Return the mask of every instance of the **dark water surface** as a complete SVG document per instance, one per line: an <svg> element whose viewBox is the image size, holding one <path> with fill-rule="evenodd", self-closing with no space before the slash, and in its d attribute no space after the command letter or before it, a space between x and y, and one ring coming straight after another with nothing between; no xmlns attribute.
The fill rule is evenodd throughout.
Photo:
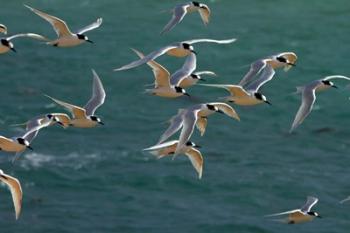
<svg viewBox="0 0 350 233"><path fill-rule="evenodd" d="M36 0L25 3L66 20L73 32L102 16L104 20L102 27L86 34L96 43L66 49L50 47L29 39L18 39L14 41L18 53L9 53L0 56L0 114L1 135L12 136L22 129L8 125L23 122L41 113L63 111L41 94L45 93L60 99L83 106L90 97L92 80L91 67L96 70L105 86L107 94L106 103L97 112L107 125L91 129L62 129L55 127L42 131L33 144L34 152L27 151L14 166L8 160L12 155L2 154L1 169L21 179L24 193L23 211L19 220L15 222L10 193L5 189L0 189L0 232L21 232L46 233L79 232L157 233L174 232L209 233L213 232L258 233L331 233L349 233L350 204L339 205L338 201L350 194L349 121L350 112L349 93L344 80L334 80L341 89L319 93L314 110L294 134L289 135L288 131L300 103L300 97L291 94L298 85L332 74L350 75L349 59L350 43L350 4L348 0L326 1L277 1L267 0L207 1L212 11L212 20L207 28L203 26L197 14L188 15L174 30L163 36L158 35L171 16L160 11L172 8L176 1L94 0ZM146 65L127 71L112 73L112 69L134 60L137 56L128 48L133 47L146 53L172 42L201 37L220 39L235 37L239 40L231 45L200 44L195 47L198 52L198 69L215 71L220 77L208 81L215 83L236 83L243 77L252 61L265 56L285 51L294 51L299 57L297 67L286 73L280 70L263 91L273 105L261 105L251 108L235 107L241 118L241 123L220 115L211 115L205 137L195 133L192 140L199 144L205 160L203 178L199 180L186 157L180 155L174 162L169 159L158 160L140 150L155 143L167 125L163 123L180 109L194 103L185 98L173 100L159 98L143 94L145 84L152 83L152 73ZM55 34L50 25L24 7L22 0L2 1L0 9L0 22L8 25L9 33L34 32L54 38ZM311 223L293 226L267 221L262 215L297 208L303 204L307 195L314 195L321 199L315 210L325 217ZM224 90L194 86L187 91L201 101L216 101L218 97L226 95ZM183 60L165 56L157 60L172 72L182 65Z"/></svg>

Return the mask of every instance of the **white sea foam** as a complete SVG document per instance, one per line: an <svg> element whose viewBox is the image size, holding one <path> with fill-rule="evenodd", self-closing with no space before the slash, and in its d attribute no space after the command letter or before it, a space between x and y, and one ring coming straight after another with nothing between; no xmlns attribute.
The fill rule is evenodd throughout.
<svg viewBox="0 0 350 233"><path fill-rule="evenodd" d="M103 159L100 154L86 154L72 153L65 155L60 155L44 154L33 152L27 153L20 157L18 161L14 162L25 169L38 168L43 167L47 165L57 167L70 167L74 169L79 169L86 166L90 166Z"/></svg>

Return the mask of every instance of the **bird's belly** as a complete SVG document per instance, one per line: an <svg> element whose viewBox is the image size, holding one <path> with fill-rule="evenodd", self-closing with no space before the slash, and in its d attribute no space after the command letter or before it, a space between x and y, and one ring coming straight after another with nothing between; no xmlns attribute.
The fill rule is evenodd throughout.
<svg viewBox="0 0 350 233"><path fill-rule="evenodd" d="M198 7L194 6L189 6L189 8L188 6L186 10L187 12L188 13L193 13L193 12L198 10Z"/></svg>
<svg viewBox="0 0 350 233"><path fill-rule="evenodd" d="M0 45L0 54L2 54L7 52L11 49L10 48L6 46Z"/></svg>
<svg viewBox="0 0 350 233"><path fill-rule="evenodd" d="M303 215L297 214L299 215L290 215L288 218L289 222L291 222L295 224L307 222L311 221L315 218L313 216L307 215Z"/></svg>
<svg viewBox="0 0 350 233"><path fill-rule="evenodd" d="M82 128L91 128L96 126L98 122L87 119L73 119L73 121L72 119L70 123L73 127Z"/></svg>
<svg viewBox="0 0 350 233"><path fill-rule="evenodd" d="M167 52L168 55L178 57L184 57L189 55L190 53L190 51L185 49L179 48L175 48L170 50Z"/></svg>
<svg viewBox="0 0 350 233"><path fill-rule="evenodd" d="M233 101L235 104L245 106L255 105L263 103L263 101L261 101L255 98L249 97L248 96L246 97L239 98L232 96L234 97L228 97L227 100L229 101Z"/></svg>
<svg viewBox="0 0 350 233"><path fill-rule="evenodd" d="M315 91L317 92L326 90L330 88L332 86L324 85L320 85L322 86L318 86Z"/></svg>
<svg viewBox="0 0 350 233"><path fill-rule="evenodd" d="M166 88L155 88L157 89L152 89L152 94L163 97L170 98L174 98L179 97L183 95L182 93L177 93L175 90Z"/></svg>
<svg viewBox="0 0 350 233"><path fill-rule="evenodd" d="M202 110L198 112L198 117L206 117L214 113L214 111L208 110Z"/></svg>
<svg viewBox="0 0 350 233"><path fill-rule="evenodd" d="M74 37L62 37L55 41L49 42L52 45L54 45L58 47L71 47L79 45L85 42L84 40L81 40Z"/></svg>
<svg viewBox="0 0 350 233"><path fill-rule="evenodd" d="M168 147L163 149L159 151L159 157L163 157L168 156L174 154L176 147L170 146L172 147Z"/></svg>
<svg viewBox="0 0 350 233"><path fill-rule="evenodd" d="M274 69L281 68L279 67L283 67L287 64L283 63L279 62L279 61L272 60L267 63Z"/></svg>
<svg viewBox="0 0 350 233"><path fill-rule="evenodd" d="M185 88L195 85L197 83L198 79L194 79L189 77L187 77L181 81L179 85L181 88Z"/></svg>
<svg viewBox="0 0 350 233"><path fill-rule="evenodd" d="M11 152L21 152L25 150L26 148L26 146L15 142L11 143L7 143L4 145L5 144L0 144L0 148L2 151Z"/></svg>

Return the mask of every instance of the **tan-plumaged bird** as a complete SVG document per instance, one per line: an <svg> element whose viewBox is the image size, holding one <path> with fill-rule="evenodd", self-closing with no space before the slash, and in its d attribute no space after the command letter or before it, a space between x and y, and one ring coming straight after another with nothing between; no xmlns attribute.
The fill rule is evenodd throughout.
<svg viewBox="0 0 350 233"><path fill-rule="evenodd" d="M175 154L181 151L185 144L190 138L194 130L195 125L199 129L202 135L204 134L207 123L207 117L212 114L216 112L222 113L226 115L239 121L240 119L238 115L234 109L230 106L224 103L207 103L203 104L198 104L190 107L186 109L180 109L176 115L170 119L170 125L166 131L162 135L159 140L157 144L163 143L166 140L182 128L180 135L179 140Z"/></svg>
<svg viewBox="0 0 350 233"><path fill-rule="evenodd" d="M180 57L184 57L189 55L192 53L196 53L193 48L192 44L201 43L209 43L224 44L228 44L232 43L236 41L237 40L233 38L233 39L222 40L206 39L196 39L173 43L167 46L165 46L148 54L141 59L132 62L119 68L113 70L115 71L119 71L131 69L146 63L149 61L154 60L160 56L166 54L170 56Z"/></svg>
<svg viewBox="0 0 350 233"><path fill-rule="evenodd" d="M156 62L152 60L151 60L146 64L152 69L155 79L154 88L152 89L146 89L146 93L150 93L150 94L167 98L174 98L179 97L185 95L189 96L189 94L182 88L176 85L172 85L170 82L170 73L163 66ZM144 56L144 54L139 51L135 49L132 50L141 58L145 57ZM192 55L195 56L195 54Z"/></svg>
<svg viewBox="0 0 350 233"><path fill-rule="evenodd" d="M13 204L14 204L16 220L18 219L21 212L22 201L22 197L23 195L21 185L19 181L15 178L11 176L6 174L1 170L0 171L0 180L7 185L10 190L12 196Z"/></svg>
<svg viewBox="0 0 350 233"><path fill-rule="evenodd" d="M198 11L204 24L206 25L209 23L210 15L210 8L205 4L194 1L190 2L176 5L171 11L172 15L172 18L168 23L163 29L161 32L161 34L165 33L173 29L177 24L181 22L187 13L191 13L197 11Z"/></svg>
<svg viewBox="0 0 350 233"><path fill-rule="evenodd" d="M297 56L292 52L284 52L279 54L270 56L269 57L258 60L251 64L249 71L238 84L239 85L233 84L216 85L214 84L202 84L203 86L216 87L223 88L229 91L231 95L223 98L227 101L232 102L238 105L254 105L264 103L271 104L264 95L259 92L262 86L268 82L274 77L275 73L275 69L283 67L286 71L296 64Z"/></svg>
<svg viewBox="0 0 350 233"><path fill-rule="evenodd" d="M26 130L24 133L18 136L12 138L8 138L3 136L0 136L0 150L8 152L12 152L16 153L16 156L27 148L32 150L32 148L30 145L32 141L37 135L39 130L45 127L48 127L55 119L53 116L52 118L44 121L39 121L35 118L34 120L30 120L27 125Z"/></svg>
<svg viewBox="0 0 350 233"><path fill-rule="evenodd" d="M203 167L203 158L200 151L195 148L199 148L201 147L197 145L190 141L188 141L179 153L184 154L189 158L193 166L198 174L198 178L201 179L202 175ZM178 140L174 140L172 141L166 142L144 149L144 151L148 151L159 159L168 156L173 155L175 152L178 144Z"/></svg>
<svg viewBox="0 0 350 233"><path fill-rule="evenodd" d="M197 84L198 81L207 81L200 76L205 75L206 75L214 77L218 76L215 73L211 71L197 71L199 72L195 72L184 78L180 81L179 86L182 88L187 88L192 86L196 84Z"/></svg>
<svg viewBox="0 0 350 233"><path fill-rule="evenodd" d="M43 41L47 41L47 38L44 37L40 35L32 33L20 33L22 34L18 34L0 39L0 54L6 53L10 50L13 50L11 51L16 52L14 45L11 41L13 39L17 38L26 37L34 39Z"/></svg>
<svg viewBox="0 0 350 233"><path fill-rule="evenodd" d="M230 85L230 84L219 85L211 84L201 84L204 86L223 88L229 91L231 95L223 98L228 102L232 102L238 105L242 105L246 106L253 105L264 103L271 104L264 95L259 92L262 86L268 82L273 78L275 73L275 69L279 68L284 67L286 71L296 64L297 57L295 53L289 52L284 52L279 54L270 56L266 58L258 60L252 63L249 71L243 78L238 85L234 84ZM255 76L257 78L254 80Z"/></svg>
<svg viewBox="0 0 350 233"><path fill-rule="evenodd" d="M18 124L14 124L10 126L21 126L25 125L27 129L31 128L33 126L31 125L37 124L37 125L46 123L46 121L50 121L49 127L55 124L58 124L65 128L69 127L70 122L70 118L67 114L63 113L50 113L46 114L40 115L24 123Z"/></svg>
<svg viewBox="0 0 350 233"><path fill-rule="evenodd" d="M106 95L101 81L96 72L92 69L93 75L93 80L92 97L84 107L81 107L64 102L56 99L47 95L46 96L52 100L57 104L62 106L71 112L72 116L69 125L74 127L83 128L89 128L94 127L98 124L104 124L99 117L95 116L94 114L98 107L99 107L104 103Z"/></svg>
<svg viewBox="0 0 350 233"><path fill-rule="evenodd" d="M239 105L248 106L255 105L263 103L271 104L263 94L254 89L249 89L247 90L242 87L243 86L231 84L233 85L227 84L200 84L198 85L212 87L221 88L225 89L230 92L230 96L225 97L221 98L229 102Z"/></svg>
<svg viewBox="0 0 350 233"><path fill-rule="evenodd" d="M99 27L102 23L102 18L98 18L97 21L79 30L75 33L72 33L66 23L66 22L56 17L43 12L33 8L27 5L23 5L26 7L36 14L50 23L58 36L58 38L52 41L46 43L57 47L70 47L79 45L85 42L88 42L93 43L92 41L88 39L88 37L83 33L90 31Z"/></svg>
<svg viewBox="0 0 350 233"><path fill-rule="evenodd" d="M311 208L318 202L318 198L310 196L307 199L307 201L301 209L297 209L280 213L264 216L267 217L274 217L278 216L287 215L287 217L282 219L275 219L275 221L279 221L285 223L291 224L295 224L307 222L314 220L315 217L321 218L321 217L318 213L311 211Z"/></svg>
<svg viewBox="0 0 350 233"><path fill-rule="evenodd" d="M6 35L7 33L7 28L4 24L0 24L0 33L2 33Z"/></svg>
<svg viewBox="0 0 350 233"><path fill-rule="evenodd" d="M288 71L291 67L296 66L297 56L294 52L284 52L257 60L250 65L250 69L247 73L238 84L248 90L253 81L261 86L272 79L275 73L275 70L279 68L284 68L285 71ZM271 75L262 75L259 79L259 77L254 81L254 78L265 71Z"/></svg>

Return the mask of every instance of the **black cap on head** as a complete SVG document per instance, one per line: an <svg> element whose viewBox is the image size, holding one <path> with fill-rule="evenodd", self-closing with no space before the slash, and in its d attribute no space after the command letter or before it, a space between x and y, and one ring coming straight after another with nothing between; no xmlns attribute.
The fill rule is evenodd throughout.
<svg viewBox="0 0 350 233"><path fill-rule="evenodd" d="M182 43L184 49L191 50L191 45L187 43Z"/></svg>
<svg viewBox="0 0 350 233"><path fill-rule="evenodd" d="M11 48L12 46L11 47L11 42L6 39L1 39L1 44L4 46Z"/></svg>
<svg viewBox="0 0 350 233"><path fill-rule="evenodd" d="M257 99L262 100L263 100L263 95L260 93L256 92L255 94L254 92L254 95Z"/></svg>
<svg viewBox="0 0 350 233"><path fill-rule="evenodd" d="M194 6L199 7L200 5L200 3L196 1L192 1L192 3Z"/></svg>
<svg viewBox="0 0 350 233"><path fill-rule="evenodd" d="M206 105L208 109L213 111L217 111L217 110L214 105L208 104L206 104Z"/></svg>
<svg viewBox="0 0 350 233"><path fill-rule="evenodd" d="M78 39L83 40L85 40L85 35L81 34L76 34L78 38Z"/></svg>
<svg viewBox="0 0 350 233"><path fill-rule="evenodd" d="M280 62L287 63L287 59L281 56L277 57L276 60Z"/></svg>
<svg viewBox="0 0 350 233"><path fill-rule="evenodd" d="M309 215L314 216L320 218L321 218L320 214L319 216L318 213L311 211L310 211L306 213Z"/></svg>
<svg viewBox="0 0 350 233"><path fill-rule="evenodd" d="M193 72L190 76L194 79L200 79L199 75L193 74Z"/></svg>
<svg viewBox="0 0 350 233"><path fill-rule="evenodd" d="M174 87L177 93L184 93L184 89L178 86L176 86Z"/></svg>
<svg viewBox="0 0 350 233"><path fill-rule="evenodd" d="M29 143L26 139L22 138L17 138L18 143L27 147L29 147Z"/></svg>
<svg viewBox="0 0 350 233"><path fill-rule="evenodd" d="M332 83L328 80L322 80L322 83L325 85L332 86Z"/></svg>
<svg viewBox="0 0 350 233"><path fill-rule="evenodd" d="M186 144L186 146L191 146L195 143L190 142L192 141L187 141Z"/></svg>

